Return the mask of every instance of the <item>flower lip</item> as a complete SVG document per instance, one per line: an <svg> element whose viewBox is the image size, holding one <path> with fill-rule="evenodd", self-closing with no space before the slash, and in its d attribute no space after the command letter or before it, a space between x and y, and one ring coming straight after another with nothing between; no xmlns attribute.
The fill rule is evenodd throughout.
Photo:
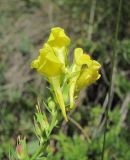
<svg viewBox="0 0 130 160"><path fill-rule="evenodd" d="M85 64L89 65L91 61L90 56L87 54L83 53L83 49L81 48L76 48L74 52L74 60L77 65L82 66L84 64Z"/></svg>
<svg viewBox="0 0 130 160"><path fill-rule="evenodd" d="M55 27L51 29L51 33L47 42L47 43L53 47L65 47L69 45L70 43L70 38L65 34L64 29L63 29L59 27Z"/></svg>

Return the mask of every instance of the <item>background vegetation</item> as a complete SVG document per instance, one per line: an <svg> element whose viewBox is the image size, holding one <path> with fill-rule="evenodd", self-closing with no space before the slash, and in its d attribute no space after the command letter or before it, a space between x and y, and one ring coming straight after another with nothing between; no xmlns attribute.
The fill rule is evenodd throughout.
<svg viewBox="0 0 130 160"><path fill-rule="evenodd" d="M38 55L38 50L46 39L52 26L59 26L64 28L71 37L74 43L71 47L70 59L71 57L75 46L81 47L93 57L99 61L102 65L101 73L102 77L97 83L86 89L80 94L80 97L77 101L76 108L70 115L70 121L67 125L64 121L54 132L54 136L52 137L50 151L50 160L88 160L100 160L101 156L103 140L104 122L104 111L107 107L108 93L110 82L112 62L112 55L115 42L114 41L117 17L117 13L119 0L100 1L94 0L20 0L1 0L0 3L0 143L0 159L4 160L8 159L9 151L12 145L16 145L16 139L19 134L26 135L28 141L32 140L31 146L37 146L33 132L33 117L35 110L35 105L39 96L42 101L42 97L47 95L46 85L42 78L37 73L30 69L30 64L31 60ZM116 62L116 69L114 81L115 85L111 110L109 113L109 125L107 129L107 137L105 153L105 160L130 160L130 154L129 150L130 146L130 120L129 116L130 110L130 54L130 10L130 1L123 1L122 6L120 27L119 28L119 36L116 48L117 55ZM29 151L33 153L33 148Z"/></svg>

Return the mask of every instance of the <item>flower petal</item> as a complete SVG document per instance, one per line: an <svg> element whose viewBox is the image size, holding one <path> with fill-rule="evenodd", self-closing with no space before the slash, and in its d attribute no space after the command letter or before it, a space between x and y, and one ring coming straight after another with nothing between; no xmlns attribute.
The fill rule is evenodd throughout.
<svg viewBox="0 0 130 160"><path fill-rule="evenodd" d="M61 62L56 56L51 48L48 44L45 44L43 48L41 49L40 50L40 54L38 58L32 62L31 66L33 67L31 68L36 68L38 72L43 74L47 76L47 77L54 76L61 74L63 71L63 63L61 63Z"/></svg>
<svg viewBox="0 0 130 160"><path fill-rule="evenodd" d="M69 45L70 43L70 38L65 34L64 29L63 29L59 27L55 27L51 29L51 33L47 42L50 46L55 47L65 47Z"/></svg>
<svg viewBox="0 0 130 160"><path fill-rule="evenodd" d="M74 59L76 64L82 66L80 65L86 64L90 64L90 56L87 54L83 54L83 49L81 48L76 48L74 52Z"/></svg>

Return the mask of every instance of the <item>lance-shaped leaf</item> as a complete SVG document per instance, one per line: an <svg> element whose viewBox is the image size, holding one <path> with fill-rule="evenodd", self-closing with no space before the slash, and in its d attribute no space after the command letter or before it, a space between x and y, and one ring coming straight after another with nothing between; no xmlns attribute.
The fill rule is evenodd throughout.
<svg viewBox="0 0 130 160"><path fill-rule="evenodd" d="M56 99L61 109L63 115L66 121L68 121L68 119L66 113L65 105L62 93L60 85L60 78L58 77L51 77L50 80L51 85L52 84L54 91Z"/></svg>

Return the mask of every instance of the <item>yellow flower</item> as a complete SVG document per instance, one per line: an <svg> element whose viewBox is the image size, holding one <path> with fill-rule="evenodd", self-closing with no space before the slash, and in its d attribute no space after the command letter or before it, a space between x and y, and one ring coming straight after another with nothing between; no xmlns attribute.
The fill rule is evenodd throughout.
<svg viewBox="0 0 130 160"><path fill-rule="evenodd" d="M76 90L79 91L84 87L87 86L91 85L93 83L100 78L101 75L98 73L100 72L98 72L101 67L100 63L97 62L97 61L90 58L89 55L85 54L82 54L81 58L80 56L80 63L78 63L76 64L81 66L80 74L77 80L76 85ZM76 58L76 52L75 54L75 60ZM88 56L88 60L87 58Z"/></svg>
<svg viewBox="0 0 130 160"><path fill-rule="evenodd" d="M70 41L69 37L66 36L63 29L56 27L58 28L53 28L48 41L47 42L40 51L40 54L38 58L32 62L31 67L37 69L38 72L44 75L48 78L48 80L52 86L54 91L56 100L58 103L61 109L63 115L66 121L68 120L67 118L64 101L60 85L60 77L65 71L65 60L67 56L67 50L66 46L70 43Z"/></svg>
<svg viewBox="0 0 130 160"><path fill-rule="evenodd" d="M91 63L87 66L81 69L81 71L80 75L77 80L76 85L76 90L79 91L84 87L87 86L91 85L93 83L100 78L101 75L99 74L98 70L99 70L101 66L97 61L91 60Z"/></svg>
<svg viewBox="0 0 130 160"><path fill-rule="evenodd" d="M32 62L31 67L37 69L38 72L45 75L45 76L50 77L60 75L62 72L63 74L63 63L58 59L54 53L54 52L50 46L46 43L44 47L41 49L40 50L40 54L37 59Z"/></svg>
<svg viewBox="0 0 130 160"><path fill-rule="evenodd" d="M101 66L97 61L91 59L89 55L88 54L84 54L82 49L80 48L76 48L74 52L74 60L72 69L72 73L70 74L74 75L72 79L71 77L70 84L70 108L73 108L74 106L74 102L75 94L77 94L83 87L88 86L93 83L100 78L100 74L98 72Z"/></svg>

